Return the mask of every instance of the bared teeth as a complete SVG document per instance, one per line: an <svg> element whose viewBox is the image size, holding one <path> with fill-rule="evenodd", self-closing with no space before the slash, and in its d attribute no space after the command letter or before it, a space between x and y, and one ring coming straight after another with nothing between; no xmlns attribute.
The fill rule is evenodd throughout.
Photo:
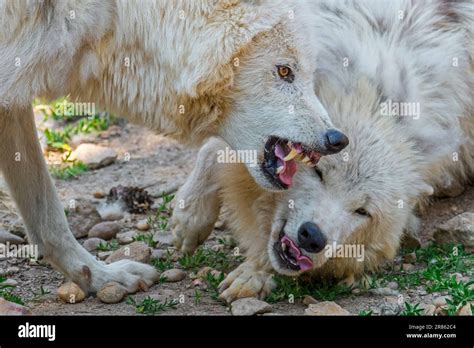
<svg viewBox="0 0 474 348"><path fill-rule="evenodd" d="M285 252L287 247L288 246L284 243L281 243L282 252L283 250Z"/></svg>
<svg viewBox="0 0 474 348"><path fill-rule="evenodd" d="M291 151L288 154L284 159L285 163L287 161L289 161L293 159L298 155L298 151L296 149L292 148L291 147Z"/></svg>
<svg viewBox="0 0 474 348"><path fill-rule="evenodd" d="M320 154L314 151L307 150L303 149L301 143L294 143L291 141L287 141L286 144L290 149L290 152L282 159L286 162L296 159L300 161L307 166L314 167L318 162L321 156ZM283 166L277 168L277 174L280 174L284 168Z"/></svg>

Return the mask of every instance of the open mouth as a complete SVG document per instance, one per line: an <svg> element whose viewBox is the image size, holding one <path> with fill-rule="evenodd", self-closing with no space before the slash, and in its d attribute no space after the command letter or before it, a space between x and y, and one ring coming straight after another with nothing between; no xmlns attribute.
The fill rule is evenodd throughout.
<svg viewBox="0 0 474 348"><path fill-rule="evenodd" d="M292 184L293 177L297 170L296 160L298 160L307 166L314 167L319 161L321 154L300 143L294 142L277 137L271 136L265 145L265 149L264 160L262 164L262 168L265 174L275 186L281 189L288 189Z"/></svg>
<svg viewBox="0 0 474 348"><path fill-rule="evenodd" d="M301 251L291 239L287 237L282 228L278 240L274 245L275 254L279 257L280 265L288 269L296 271L307 271L313 268L313 261L308 257L303 255Z"/></svg>

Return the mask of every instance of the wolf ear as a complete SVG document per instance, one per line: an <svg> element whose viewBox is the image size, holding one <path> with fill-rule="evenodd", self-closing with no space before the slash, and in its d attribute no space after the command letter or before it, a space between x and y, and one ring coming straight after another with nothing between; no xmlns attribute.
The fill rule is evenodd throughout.
<svg viewBox="0 0 474 348"><path fill-rule="evenodd" d="M286 14L287 17L291 8L282 0L262 0L258 1L238 0L220 0L216 6L209 14L207 21L202 28L195 41L191 43L192 49L191 54L186 57L187 65L181 76L178 92L195 98L199 96L210 94L217 94L232 85L238 56L243 52L256 35L270 30L283 19Z"/></svg>

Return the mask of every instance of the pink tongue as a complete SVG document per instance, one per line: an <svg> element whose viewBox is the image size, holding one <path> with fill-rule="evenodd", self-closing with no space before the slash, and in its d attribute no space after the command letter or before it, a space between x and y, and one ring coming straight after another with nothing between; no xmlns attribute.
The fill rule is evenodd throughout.
<svg viewBox="0 0 474 348"><path fill-rule="evenodd" d="M286 236L284 236L281 241L290 247L290 251L293 256L296 260L302 272L312 269L313 265L312 261L309 257L302 255L300 249L295 245L293 241Z"/></svg>
<svg viewBox="0 0 474 348"><path fill-rule="evenodd" d="M297 165L295 160L294 159L286 162L283 160L286 156L283 149L282 148L278 143L275 148L275 154L278 159L278 164L279 166L283 165L284 169L280 172L279 177L279 178L282 182L288 186L291 186L293 177L297 170Z"/></svg>

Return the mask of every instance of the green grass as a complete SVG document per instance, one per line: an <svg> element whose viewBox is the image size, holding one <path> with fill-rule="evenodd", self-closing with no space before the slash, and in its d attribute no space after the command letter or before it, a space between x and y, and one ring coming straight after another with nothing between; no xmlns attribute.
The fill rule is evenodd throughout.
<svg viewBox="0 0 474 348"><path fill-rule="evenodd" d="M59 165L53 165L49 167L49 171L54 178L64 180L69 180L75 178L81 174L88 171L89 169L87 165L79 161L74 161L72 162L65 162Z"/></svg>
<svg viewBox="0 0 474 348"><path fill-rule="evenodd" d="M361 316L372 316L373 312L372 310L363 310L361 311L360 311L358 315Z"/></svg>
<svg viewBox="0 0 474 348"><path fill-rule="evenodd" d="M1 284L7 280L5 277L0 277L0 297L1 297L8 301L16 303L20 305L24 305L25 303L24 301L21 297L14 294L10 291L13 289L13 286L4 284L3 285Z"/></svg>
<svg viewBox="0 0 474 348"><path fill-rule="evenodd" d="M422 286L428 293L441 292L446 292L451 298L448 302L447 309L448 315L455 315L460 308L469 302L474 300L474 288L469 288L474 282L474 281L457 281L453 273L459 273L472 278L474 274L474 254L465 252L463 247L450 245L446 246L441 246L433 244L426 247L414 250L417 255L417 263L422 263L425 267L421 269L409 272L402 271L396 271L392 269L374 275L373 280L372 287L377 287L382 286L391 281L396 281L402 290ZM415 305L405 308L404 313L412 313L415 309ZM403 253L413 252L413 250L404 250Z"/></svg>
<svg viewBox="0 0 474 348"><path fill-rule="evenodd" d="M469 303L474 301L474 287L470 287L473 283L474 285L474 281L464 282L456 282L455 279L453 284L452 282L448 290L448 295L452 298L447 300L447 309L448 315L456 315L460 308ZM471 311L474 307L471 303Z"/></svg>
<svg viewBox="0 0 474 348"><path fill-rule="evenodd" d="M145 243L152 248L155 248L158 243L153 240L153 233L142 233L144 234L139 234L133 237L133 240L136 241L141 241Z"/></svg>
<svg viewBox="0 0 474 348"><path fill-rule="evenodd" d="M194 293L194 301L195 305L199 305L201 303L202 299L202 293L198 290L196 289Z"/></svg>
<svg viewBox="0 0 474 348"><path fill-rule="evenodd" d="M44 134L46 138L46 142L49 147L56 150L63 151L71 151L71 148L68 143L71 138L70 129L64 130L52 130L48 128L44 128Z"/></svg>
<svg viewBox="0 0 474 348"><path fill-rule="evenodd" d="M32 297L31 301L38 301L40 300L47 295L51 294L51 291L47 289L43 288L43 286L41 285L38 291L31 291L33 295L33 299Z"/></svg>
<svg viewBox="0 0 474 348"><path fill-rule="evenodd" d="M193 255L185 255L181 257L178 261L182 268L186 270L191 270L195 271L206 266L210 267L219 271L226 272L230 269L244 260L243 256L236 256L230 255L223 251L215 251L211 249L204 247L199 247Z"/></svg>
<svg viewBox="0 0 474 348"><path fill-rule="evenodd" d="M206 276L206 280L208 287L206 290L209 294L212 299L217 300L218 300L219 294L218 287L221 282L225 279L225 274L223 273L217 274L219 275L214 275L209 272Z"/></svg>
<svg viewBox="0 0 474 348"><path fill-rule="evenodd" d="M47 128L44 129L44 133L46 138L46 143L51 149L63 152L71 151L69 143L73 135L82 134L88 134L94 132L98 132L106 130L109 126L109 119L106 117L102 117L96 114L95 116L82 118L73 124L54 130Z"/></svg>
<svg viewBox="0 0 474 348"><path fill-rule="evenodd" d="M382 286L391 281L396 281L401 289L405 289L423 285L429 293L445 290L449 290L454 284L452 280L452 273L462 273L470 277L474 276L474 254L470 254L465 252L462 246L440 246L433 244L423 248L419 248L415 250L417 257L417 262L425 265L426 267L422 269L408 272L402 270L398 271L390 269L378 274L374 275L373 287ZM404 253L412 252L412 250L405 250Z"/></svg>
<svg viewBox="0 0 474 348"><path fill-rule="evenodd" d="M278 275L274 277L277 287L266 299L266 301L273 303L290 299L301 299L306 295L310 295L316 299L326 301L332 301L338 298L347 296L351 294L351 287L341 284L324 281L308 281L307 279L299 278L291 278Z"/></svg>
<svg viewBox="0 0 474 348"><path fill-rule="evenodd" d="M407 302L405 302L405 309L399 314L402 316L418 316L422 315L423 311L423 308L419 308L420 304L411 304Z"/></svg>
<svg viewBox="0 0 474 348"><path fill-rule="evenodd" d="M171 204L172 200L174 199L174 195L167 194L163 192L161 197L161 201L154 215L148 217L147 222L148 224L154 232L160 232L168 230L169 224L169 219L172 213Z"/></svg>
<svg viewBox="0 0 474 348"><path fill-rule="evenodd" d="M162 272L167 270L170 269L174 268L174 262L170 260L166 259L166 260L153 259L151 262L152 265L158 270Z"/></svg>
<svg viewBox="0 0 474 348"><path fill-rule="evenodd" d="M139 302L138 302L131 296L127 298L127 303L135 306L136 312L141 314L152 315L164 312L171 309L176 309L178 304L178 300L170 300L170 302L167 298L164 302L154 299L149 296Z"/></svg>
<svg viewBox="0 0 474 348"><path fill-rule="evenodd" d="M113 251L117 250L120 246L117 240L112 240L112 241L104 243L102 242L97 246L97 250L100 251Z"/></svg>
<svg viewBox="0 0 474 348"><path fill-rule="evenodd" d="M57 113L57 105L67 101L67 97L63 97L54 101L50 104L41 104L41 101L37 100L35 102L36 107L43 113L45 120L52 118L57 121L66 121L71 123L56 129L52 129L46 128L43 130L48 148L51 151L65 153L62 164L49 166L50 171L53 177L57 179L66 180L72 179L85 172L90 169L85 164L78 161L70 161L68 158L72 150L69 144L73 135L104 131L109 128L110 124L115 121L114 117L108 114L97 114L92 116L79 118L61 115Z"/></svg>

